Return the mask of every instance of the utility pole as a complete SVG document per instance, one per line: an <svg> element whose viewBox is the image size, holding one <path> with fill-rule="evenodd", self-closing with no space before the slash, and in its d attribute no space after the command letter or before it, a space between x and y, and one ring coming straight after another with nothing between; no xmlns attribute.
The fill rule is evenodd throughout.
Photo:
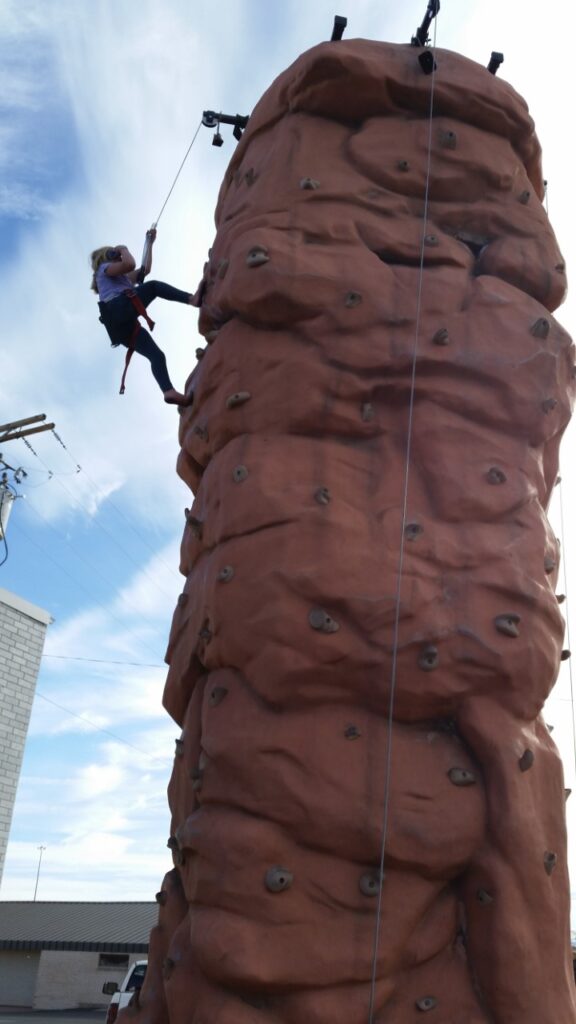
<svg viewBox="0 0 576 1024"><path fill-rule="evenodd" d="M45 845L41 845L36 848L40 851L39 856L35 887L33 901L36 901L40 871L42 859L43 851L47 848Z"/></svg>
<svg viewBox="0 0 576 1024"><path fill-rule="evenodd" d="M17 439L41 432L54 429L55 423L44 423L46 417L45 413L33 416L1 425L0 426L0 444L6 441ZM42 426L30 426L41 422Z"/></svg>

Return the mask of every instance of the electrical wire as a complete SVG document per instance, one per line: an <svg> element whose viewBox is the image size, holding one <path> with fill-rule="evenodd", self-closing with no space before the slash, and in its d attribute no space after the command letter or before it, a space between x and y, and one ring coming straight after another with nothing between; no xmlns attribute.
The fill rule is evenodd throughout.
<svg viewBox="0 0 576 1024"><path fill-rule="evenodd" d="M4 556L0 563L0 567L5 564L9 556L9 550L6 536L6 532L2 525L2 512L5 500L6 492L8 485L4 485L0 487L0 532L4 547Z"/></svg>
<svg viewBox="0 0 576 1024"><path fill-rule="evenodd" d="M96 518L92 514L85 504L69 488L56 478L56 482L61 489L71 498L75 505L80 507L94 524L103 532L122 553L127 560L155 586L157 590L163 594L168 600L173 601L175 596L168 594L141 563L135 558L128 551L106 527ZM48 469L49 468L41 456L35 453L39 461ZM65 445L58 436L59 443L65 448ZM78 472L83 472L82 467L78 466ZM68 452L69 457L71 458L70 452ZM97 489L96 485L93 486Z"/></svg>
<svg viewBox="0 0 576 1024"><path fill-rule="evenodd" d="M48 658L53 659L69 661L94 663L119 666L117 665L136 667L154 668L166 670L166 664L133 662L122 660L99 659L76 656L59 655L47 653L43 653L41 657L44 659Z"/></svg>
<svg viewBox="0 0 576 1024"><path fill-rule="evenodd" d="M79 560L87 566L91 573L97 576L113 591L117 590L117 585L112 581L92 562L68 540L64 534L56 527L31 503L29 499L26 499L26 504L34 513L66 546ZM157 629L157 623L153 622L140 613L139 618L141 622L154 630Z"/></svg>
<svg viewBox="0 0 576 1024"><path fill-rule="evenodd" d="M96 724L84 716L79 714L64 706L36 690L35 695L46 702L54 706L60 710L90 726L91 728L108 736L154 761L159 765L165 766L166 762L136 746L117 734Z"/></svg>
<svg viewBox="0 0 576 1024"><path fill-rule="evenodd" d="M132 636L138 647L145 647L156 659L160 660L160 656L148 643L127 626L102 602L95 598L93 594L69 573L67 569L62 565L47 551L30 536L27 532L23 530L20 524L16 524L15 529L22 534L26 541L40 551L44 557L48 559L62 572L71 580L74 585L88 596L91 602L99 606L104 612L109 617L119 625L123 633L128 636Z"/></svg>
<svg viewBox="0 0 576 1024"><path fill-rule="evenodd" d="M386 771L382 815L382 827L378 879L378 895L374 933L368 1016L368 1024L374 1024L377 963L380 941L384 880L384 869L388 828L391 781L393 727L393 718L397 681L401 591L404 564L405 530L407 519L408 495L416 385L416 373L419 341L424 271L425 239L427 231L431 170L432 138L436 69L435 58L437 30L437 16L434 22L434 35L431 51L433 59L428 120L427 162L422 232L416 302L415 331L412 359L403 489L401 525L393 633L392 660L391 668L385 767Z"/></svg>

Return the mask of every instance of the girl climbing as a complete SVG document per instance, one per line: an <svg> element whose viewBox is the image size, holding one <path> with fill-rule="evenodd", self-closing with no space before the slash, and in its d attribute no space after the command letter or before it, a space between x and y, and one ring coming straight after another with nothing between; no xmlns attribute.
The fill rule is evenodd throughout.
<svg viewBox="0 0 576 1024"><path fill-rule="evenodd" d="M127 369L133 352L138 352L150 361L152 372L168 404L191 405L193 396L180 393L173 387L168 373L165 355L139 321L138 317L143 316L151 330L155 326L146 311L149 304L157 297L186 304L196 305L195 296L160 281L143 281L150 272L152 261L152 247L157 231L153 228L147 232L142 266L137 270L134 258L125 245L100 247L91 253L91 263L93 272L92 287L99 297L100 320L106 327L112 346L124 345L127 349L126 362L119 393L124 393L124 383Z"/></svg>

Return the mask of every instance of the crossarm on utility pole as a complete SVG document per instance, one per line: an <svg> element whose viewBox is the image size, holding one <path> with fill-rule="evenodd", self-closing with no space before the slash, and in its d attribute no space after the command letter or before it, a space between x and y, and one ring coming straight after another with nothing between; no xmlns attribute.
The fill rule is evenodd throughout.
<svg viewBox="0 0 576 1024"><path fill-rule="evenodd" d="M55 425L53 422L29 429L17 429L14 431L0 436L0 443L2 443L15 439L23 438L27 436L54 429Z"/></svg>

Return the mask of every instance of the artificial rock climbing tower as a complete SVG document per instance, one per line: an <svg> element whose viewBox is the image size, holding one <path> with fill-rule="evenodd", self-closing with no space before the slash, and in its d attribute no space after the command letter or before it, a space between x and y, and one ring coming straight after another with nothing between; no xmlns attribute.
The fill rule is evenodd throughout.
<svg viewBox="0 0 576 1024"><path fill-rule="evenodd" d="M558 674L564 626L555 591L560 552L544 513L557 475L559 441L570 414L574 358L569 338L551 315L565 293L565 269L542 204L540 150L525 104L511 87L468 59L438 50L436 75L425 75L412 47L352 41L322 44L304 55L275 82L256 108L222 185L200 325L210 344L193 375L195 405L182 413L179 471L196 496L185 525L181 567L186 580L170 636L165 707L181 728L169 790L174 868L163 884L148 980L135 1013L172 1024L409 1024L426 1014L441 1024L569 1024L576 1014L571 973L563 781L559 757L539 712Z"/></svg>

